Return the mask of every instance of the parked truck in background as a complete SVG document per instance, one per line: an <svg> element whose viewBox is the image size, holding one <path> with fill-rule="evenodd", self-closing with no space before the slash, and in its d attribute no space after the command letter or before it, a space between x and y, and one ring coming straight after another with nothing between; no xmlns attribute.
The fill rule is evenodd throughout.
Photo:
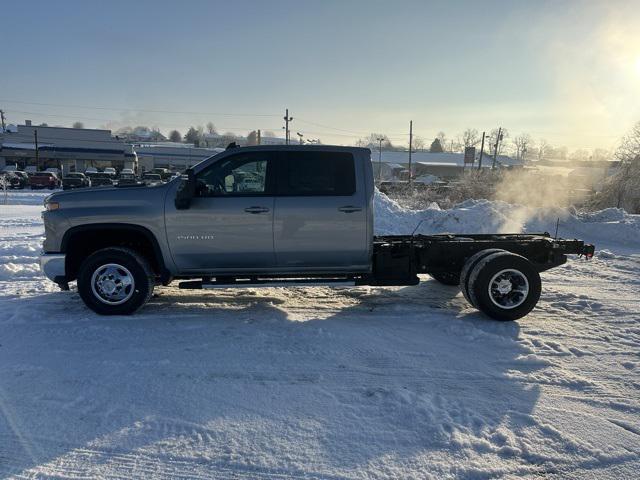
<svg viewBox="0 0 640 480"><path fill-rule="evenodd" d="M592 257L594 248L582 241L552 238L549 234L463 234L374 236L374 182L369 149L325 146L261 146L229 149L199 163L180 178L155 186L98 189L57 193L46 198L44 215L45 237L40 265L47 276L66 290L70 281L77 281L78 291L85 304L99 314L131 314L151 298L154 286L180 280L180 287L190 289L301 285L362 285L391 286L414 285L420 281L419 274L428 274L444 284L459 285L466 299L481 311L498 320L515 320L532 311L541 294L540 272L565 263L568 253Z"/></svg>

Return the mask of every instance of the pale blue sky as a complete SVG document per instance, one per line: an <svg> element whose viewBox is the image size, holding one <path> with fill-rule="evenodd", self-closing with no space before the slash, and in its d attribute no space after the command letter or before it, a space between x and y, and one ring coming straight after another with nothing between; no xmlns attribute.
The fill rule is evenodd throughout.
<svg viewBox="0 0 640 480"><path fill-rule="evenodd" d="M174 127L184 132L188 125L213 121L220 129L245 134L249 129L279 130L285 106L295 118L292 129L331 143L351 143L367 132L385 132L398 143L405 143L409 120L414 119L415 132L429 140L441 129L451 138L467 127L487 130L502 125L514 134L525 132L554 144L573 147L611 147L640 115L640 15L637 2L500 1L438 2L414 1L296 1L260 1L3 2L0 105L14 122L29 118L36 122L69 125L76 116L90 127L136 124L156 125L165 132ZM84 109L70 106L32 105L8 101L108 107L115 110ZM209 112L205 115L150 112L145 110Z"/></svg>

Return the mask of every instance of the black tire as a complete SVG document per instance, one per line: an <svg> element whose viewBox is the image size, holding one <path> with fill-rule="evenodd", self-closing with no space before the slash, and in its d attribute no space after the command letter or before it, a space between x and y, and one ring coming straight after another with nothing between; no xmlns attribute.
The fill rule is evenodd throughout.
<svg viewBox="0 0 640 480"><path fill-rule="evenodd" d="M113 247L100 250L87 257L82 263L79 270L77 279L78 291L86 306L95 312L102 315L126 315L131 314L148 302L152 295L155 283L155 275L147 260L135 251L127 248ZM132 277L133 282L129 288L125 287L122 302L118 304L110 303L106 300L101 300L98 284L92 285L94 274L99 277L106 274L106 265L115 265L121 267L120 271L114 267L116 271L124 273L127 278Z"/></svg>
<svg viewBox="0 0 640 480"><path fill-rule="evenodd" d="M469 293L469 276L474 267L485 257L491 254L501 252L505 252L505 250L494 248L492 249L487 249L479 251L470 257L465 263L460 275L460 288L465 298L472 306L477 307L473 302Z"/></svg>
<svg viewBox="0 0 640 480"><path fill-rule="evenodd" d="M541 293L541 282L539 274L526 258L509 252L497 252L484 257L473 269L469 275L468 284L468 290L473 304L483 313L494 319L502 321L511 321L524 317L534 308L538 301ZM507 292L498 291L499 285L502 281L506 283Z"/></svg>
<svg viewBox="0 0 640 480"><path fill-rule="evenodd" d="M460 272L439 272L437 273L430 273L429 275L437 281L442 284L450 286L459 286L460 282Z"/></svg>

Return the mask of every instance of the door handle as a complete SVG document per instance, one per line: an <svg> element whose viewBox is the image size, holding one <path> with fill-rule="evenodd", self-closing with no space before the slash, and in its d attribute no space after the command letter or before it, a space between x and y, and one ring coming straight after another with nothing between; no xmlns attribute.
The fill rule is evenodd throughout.
<svg viewBox="0 0 640 480"><path fill-rule="evenodd" d="M257 206L252 206L254 207L249 207L244 209L245 212L253 214L256 214L269 212L269 208Z"/></svg>
<svg viewBox="0 0 640 480"><path fill-rule="evenodd" d="M362 209L361 207L353 206L342 206L344 207L340 207L337 209L341 212L348 213L352 213L362 211Z"/></svg>

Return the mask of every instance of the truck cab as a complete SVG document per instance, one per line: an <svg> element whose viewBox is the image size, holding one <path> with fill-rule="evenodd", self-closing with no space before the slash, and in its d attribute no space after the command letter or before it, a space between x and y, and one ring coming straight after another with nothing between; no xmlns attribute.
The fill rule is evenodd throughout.
<svg viewBox="0 0 640 480"><path fill-rule="evenodd" d="M293 147L286 149L281 148L256 147L232 150L214 161L201 163L193 171L194 191L187 208L177 206L173 192L165 198L165 225L167 238L176 270L182 273L203 274L266 273L308 273L365 272L369 270L373 232L372 198L373 194L371 163L366 149ZM182 184L175 182L176 191Z"/></svg>

